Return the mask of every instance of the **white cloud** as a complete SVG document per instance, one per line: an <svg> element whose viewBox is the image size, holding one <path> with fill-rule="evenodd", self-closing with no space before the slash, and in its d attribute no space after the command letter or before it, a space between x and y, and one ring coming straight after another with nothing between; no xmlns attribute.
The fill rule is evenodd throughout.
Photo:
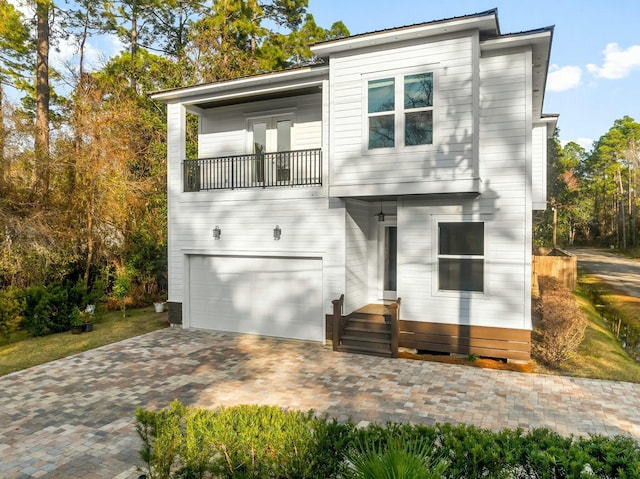
<svg viewBox="0 0 640 479"><path fill-rule="evenodd" d="M547 89L550 91L565 91L579 86L581 82L582 71L580 67L576 66L568 66L560 67L557 65L551 65L547 80Z"/></svg>
<svg viewBox="0 0 640 479"><path fill-rule="evenodd" d="M572 141L578 144L582 147L587 151L591 151L593 144L594 140L590 138L582 137L580 137Z"/></svg>
<svg viewBox="0 0 640 479"><path fill-rule="evenodd" d="M604 62L602 67L592 64L587 64L587 70L597 77L608 79L619 79L627 77L632 69L640 69L640 45L634 45L623 51L617 43L609 43L604 50Z"/></svg>
<svg viewBox="0 0 640 479"><path fill-rule="evenodd" d="M78 51L78 46L77 37L71 35L66 38L62 38L56 42L50 53L51 62L54 67L58 67L71 60Z"/></svg>

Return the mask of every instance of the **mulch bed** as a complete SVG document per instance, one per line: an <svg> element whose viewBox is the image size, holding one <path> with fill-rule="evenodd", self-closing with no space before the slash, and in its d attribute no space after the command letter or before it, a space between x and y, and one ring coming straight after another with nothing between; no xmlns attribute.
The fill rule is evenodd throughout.
<svg viewBox="0 0 640 479"><path fill-rule="evenodd" d="M405 351L399 351L399 358L437 362L441 363L461 365L480 368L500 370L505 370L524 373L533 373L535 368L533 362L522 363L508 362L485 358L478 358L473 360L465 358L447 355L427 354L418 354Z"/></svg>

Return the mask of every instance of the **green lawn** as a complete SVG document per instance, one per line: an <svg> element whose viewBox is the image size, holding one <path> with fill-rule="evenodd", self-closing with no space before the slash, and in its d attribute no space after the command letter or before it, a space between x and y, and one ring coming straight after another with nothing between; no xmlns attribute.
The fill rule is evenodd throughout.
<svg viewBox="0 0 640 479"><path fill-rule="evenodd" d="M152 306L147 308L128 310L124 319L120 311L103 313L96 315L93 332L76 335L68 332L33 338L21 332L15 334L8 340L0 336L0 376L40 364L136 336L160 329L168 326L168 313L155 313Z"/></svg>
<svg viewBox="0 0 640 479"><path fill-rule="evenodd" d="M584 271L580 271L579 282L578 300L589 321L584 340L577 353L564 363L559 371L549 370L540 366L537 371L553 374L640 383L640 363L631 358L624 350L614 335L589 300L586 287L595 288L602 291L601 295L608 304L622 314L630 315L630 318L640 318L640 303L637 299L613 290L606 285Z"/></svg>

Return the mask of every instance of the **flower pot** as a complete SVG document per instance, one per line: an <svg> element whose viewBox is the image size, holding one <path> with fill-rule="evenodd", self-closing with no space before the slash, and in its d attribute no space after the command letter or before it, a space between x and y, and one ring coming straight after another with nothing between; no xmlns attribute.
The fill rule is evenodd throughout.
<svg viewBox="0 0 640 479"><path fill-rule="evenodd" d="M81 334L83 330L83 326L72 326L71 329L72 334Z"/></svg>
<svg viewBox="0 0 640 479"><path fill-rule="evenodd" d="M82 332L89 332L93 331L94 322L85 322L82 327Z"/></svg>
<svg viewBox="0 0 640 479"><path fill-rule="evenodd" d="M157 313L162 313L164 310L164 303L162 302L154 302L154 306L156 314Z"/></svg>

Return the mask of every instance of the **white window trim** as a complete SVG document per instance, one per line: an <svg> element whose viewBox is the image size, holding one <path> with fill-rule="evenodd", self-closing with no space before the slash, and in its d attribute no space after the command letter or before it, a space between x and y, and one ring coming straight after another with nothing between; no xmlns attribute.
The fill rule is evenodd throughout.
<svg viewBox="0 0 640 479"><path fill-rule="evenodd" d="M362 108L363 112L362 125L362 154L367 155L382 155L392 153L399 153L403 151L430 151L436 149L439 142L439 119L438 115L439 105L439 64L427 64L406 69L378 71L374 73L362 75ZM404 106L404 77L422 73L433 73L433 103L432 107L421 109L414 109L410 111L433 111L433 122L432 143L406 146L404 132L406 112ZM368 81L387 79L395 80L395 110L387 112L377 112L369 115L368 108ZM369 149L369 117L374 116L381 116L394 114L395 139L395 147Z"/></svg>
<svg viewBox="0 0 640 479"><path fill-rule="evenodd" d="M490 267L489 254L490 222L482 215L432 215L431 219L432 223L432 263L434 266L432 270L432 296L463 298L488 299L490 294L489 273ZM465 291L443 290L439 289L439 246L439 223L449 223L450 222L482 222L484 225L484 255L443 255L443 257L459 258L460 257L478 258L482 257L484 260L483 275L483 291Z"/></svg>

